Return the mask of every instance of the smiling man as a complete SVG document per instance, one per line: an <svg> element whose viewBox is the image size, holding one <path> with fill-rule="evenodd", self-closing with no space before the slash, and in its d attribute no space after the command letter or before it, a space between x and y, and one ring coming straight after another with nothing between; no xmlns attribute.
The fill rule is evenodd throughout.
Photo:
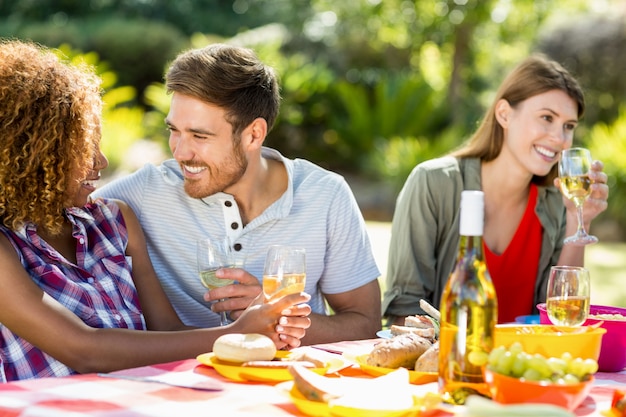
<svg viewBox="0 0 626 417"><path fill-rule="evenodd" d="M171 107L165 121L170 133L169 144L173 157L159 166L149 164L131 175L112 182L98 191L97 196L114 197L126 201L136 213L146 234L150 255L162 284L180 317L189 325L218 325L220 311L229 311L234 320L260 291L264 259L269 245L277 244L299 246L306 248L307 275L305 291L311 295L311 326L302 342L306 344L374 337L381 324L380 290L377 279L379 274L372 252L364 221L350 188L342 177L305 160L284 158L278 151L262 146L278 114L280 101L278 81L273 69L261 63L251 50L216 43L205 48L186 51L177 57L166 74L167 90L172 94ZM217 276L226 279L235 279L237 283L206 292L199 281L196 263L196 240L208 237L218 239L228 238L243 264L242 268L221 269Z"/></svg>

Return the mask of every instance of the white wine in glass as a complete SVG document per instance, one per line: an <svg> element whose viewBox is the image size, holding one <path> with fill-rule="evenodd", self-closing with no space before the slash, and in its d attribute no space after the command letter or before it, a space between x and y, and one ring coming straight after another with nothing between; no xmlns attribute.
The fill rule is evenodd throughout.
<svg viewBox="0 0 626 417"><path fill-rule="evenodd" d="M584 227L583 218L583 207L584 201L588 198L591 193L591 181L589 177L589 172L591 169L592 159L589 150L584 148L572 148L562 151L558 166L561 189L566 198L573 201L577 209L577 217L578 221L577 232L564 240L564 244L568 244L581 246L598 242L597 237L588 234Z"/></svg>
<svg viewBox="0 0 626 417"><path fill-rule="evenodd" d="M585 322L589 314L590 302L590 282L589 271L583 267L565 266L552 266L548 282L546 307L549 319L554 325L565 326L580 326Z"/></svg>
<svg viewBox="0 0 626 417"><path fill-rule="evenodd" d="M210 290L234 283L234 280L222 279L216 277L216 270L223 268L230 268L235 266L234 258L231 249L228 239L222 241L209 239L202 239L197 242L197 253L198 271L201 282L206 288ZM231 323L228 317L227 312L220 312L220 327Z"/></svg>
<svg viewBox="0 0 626 417"><path fill-rule="evenodd" d="M305 249L278 245L274 245L269 247L265 262L263 278L263 291L267 301L277 299L289 294L303 292L305 288L306 276L305 253Z"/></svg>

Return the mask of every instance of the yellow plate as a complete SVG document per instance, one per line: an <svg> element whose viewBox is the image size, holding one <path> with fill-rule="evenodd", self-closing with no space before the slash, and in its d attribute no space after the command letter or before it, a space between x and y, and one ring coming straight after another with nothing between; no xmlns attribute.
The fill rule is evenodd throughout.
<svg viewBox="0 0 626 417"><path fill-rule="evenodd" d="M410 408L399 410L383 410L355 408L341 405L334 405L331 403L328 408L331 417L411 417L419 415L421 408L418 404Z"/></svg>
<svg viewBox="0 0 626 417"><path fill-rule="evenodd" d="M294 379L287 368L274 368L244 367L237 363L230 362L219 360L212 352L199 355L197 358L198 361L205 365L213 367L220 375L237 382L245 382L250 381L275 383ZM290 354L290 352L284 351L277 351L275 359L286 359ZM311 370L320 374L326 374L328 367L322 368L312 368Z"/></svg>
<svg viewBox="0 0 626 417"><path fill-rule="evenodd" d="M285 382L286 385L279 385L280 389L287 394L291 401L300 412L310 417L395 417L416 416L423 408L422 400L414 395L413 400L413 407L399 410L367 409L361 408L357 408L345 405L313 401L306 399L292 382Z"/></svg>
<svg viewBox="0 0 626 417"><path fill-rule="evenodd" d="M276 386L282 392L288 396L291 401L299 411L308 416L313 417L328 417L330 414L328 403L308 400L297 388L292 381L288 381Z"/></svg>
<svg viewBox="0 0 626 417"><path fill-rule="evenodd" d="M394 371L395 369L391 368L379 367L366 364L369 354L357 355L355 359L362 371L373 376L382 376ZM438 377L438 372L418 372L409 370L409 382L412 384L424 384L437 381Z"/></svg>

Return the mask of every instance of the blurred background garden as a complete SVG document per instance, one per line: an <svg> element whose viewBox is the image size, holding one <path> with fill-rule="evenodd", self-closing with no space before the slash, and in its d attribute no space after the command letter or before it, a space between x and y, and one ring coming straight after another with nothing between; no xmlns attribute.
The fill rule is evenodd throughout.
<svg viewBox="0 0 626 417"><path fill-rule="evenodd" d="M576 144L590 148L594 157L604 161L610 187L609 209L595 221L592 230L602 241L587 250L587 260L594 282L592 302L626 306L626 223L626 0L183 0L0 0L0 36L33 40L58 49L72 59L87 61L97 66L104 81L106 107L104 113L103 148L110 161L107 178L129 173L147 161L158 162L168 156L167 135L163 121L170 102L161 81L166 65L182 50L219 41L250 47L280 74L283 100L280 117L265 143L289 157L303 157L344 175L352 187L372 233L376 234L377 259L384 268L389 224L400 187L415 164L446 153L470 135L503 76L530 52L541 52L562 63L580 80L586 92L587 110L576 134Z"/></svg>

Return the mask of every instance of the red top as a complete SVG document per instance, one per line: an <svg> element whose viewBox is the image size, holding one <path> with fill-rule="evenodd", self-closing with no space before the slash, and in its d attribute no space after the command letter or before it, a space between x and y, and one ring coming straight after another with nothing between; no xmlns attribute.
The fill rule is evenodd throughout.
<svg viewBox="0 0 626 417"><path fill-rule="evenodd" d="M513 322L517 316L532 314L533 307L534 291L539 262L543 228L534 210L537 199L537 185L531 184L528 202L525 212L513 238L504 252L500 255L493 254L485 243L483 245L488 269L495 288L498 302L498 323Z"/></svg>

